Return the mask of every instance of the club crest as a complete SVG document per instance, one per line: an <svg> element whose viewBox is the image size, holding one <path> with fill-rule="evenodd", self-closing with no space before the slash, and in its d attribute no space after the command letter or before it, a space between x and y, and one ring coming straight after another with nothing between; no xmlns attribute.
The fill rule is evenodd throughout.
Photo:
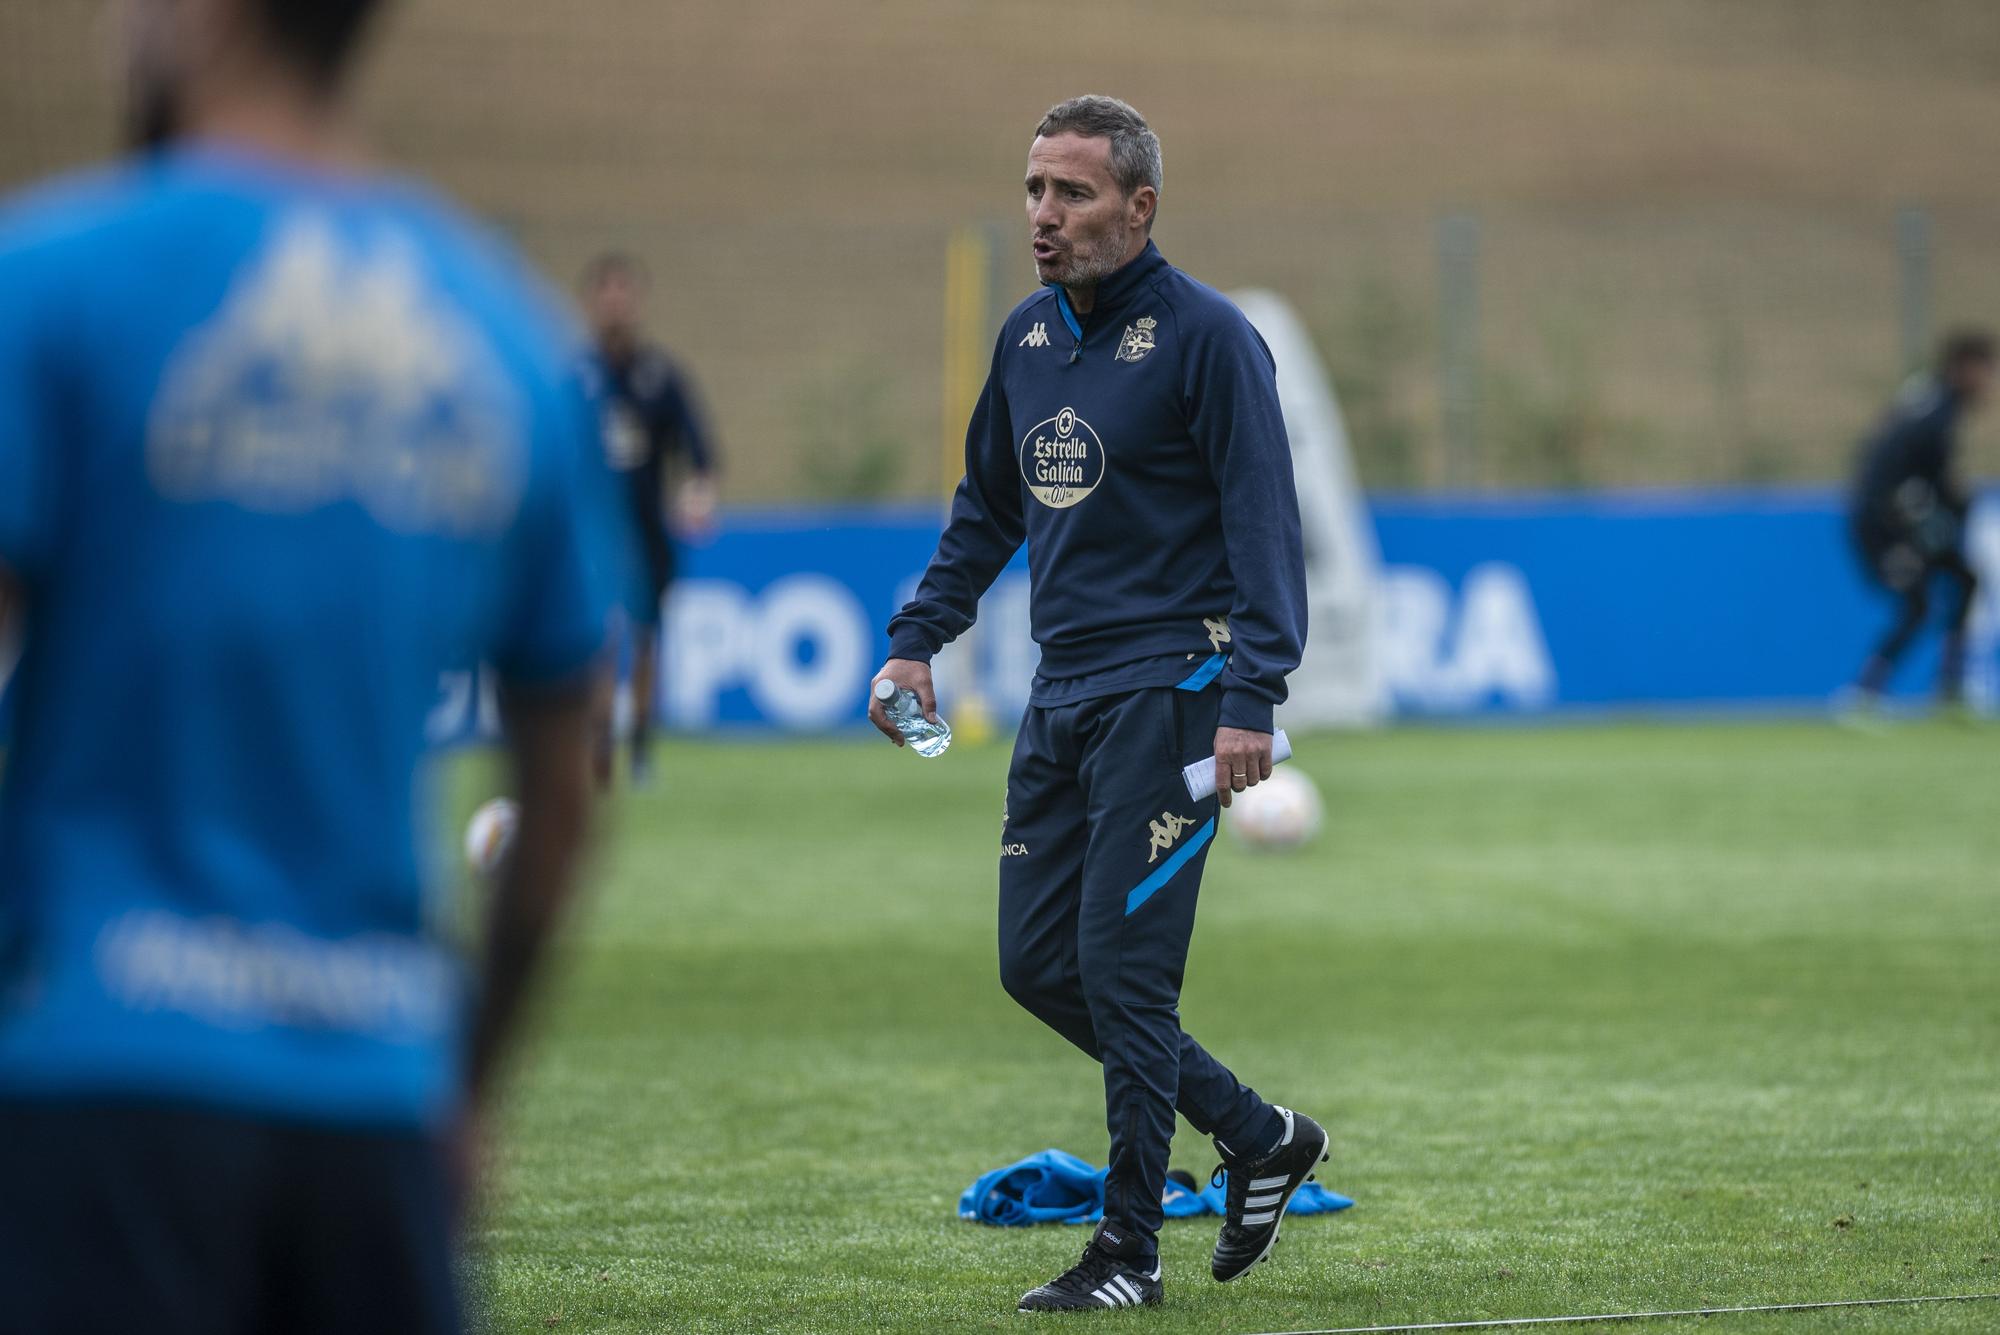
<svg viewBox="0 0 2000 1335"><path fill-rule="evenodd" d="M1149 316L1140 318L1126 328L1114 356L1115 361L1138 362L1155 348L1155 331L1157 324L1155 318Z"/></svg>

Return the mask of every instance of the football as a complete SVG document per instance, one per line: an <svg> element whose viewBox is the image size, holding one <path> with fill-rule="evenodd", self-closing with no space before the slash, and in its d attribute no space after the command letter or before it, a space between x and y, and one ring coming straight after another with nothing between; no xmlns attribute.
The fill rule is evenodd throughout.
<svg viewBox="0 0 2000 1335"><path fill-rule="evenodd" d="M1323 816L1323 800L1310 778L1298 769L1280 765L1268 779L1234 796L1225 817L1229 828L1238 839L1258 850L1289 850L1305 844L1319 831Z"/></svg>
<svg viewBox="0 0 2000 1335"><path fill-rule="evenodd" d="M469 821L464 835L464 852L468 865L479 875L491 875L499 868L512 848L519 819L519 806L512 798L498 797L484 803L476 809Z"/></svg>

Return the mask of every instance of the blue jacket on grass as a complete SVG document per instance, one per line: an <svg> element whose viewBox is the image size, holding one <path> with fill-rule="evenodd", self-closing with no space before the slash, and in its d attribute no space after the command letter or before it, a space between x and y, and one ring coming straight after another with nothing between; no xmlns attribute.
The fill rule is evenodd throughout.
<svg viewBox="0 0 2000 1335"><path fill-rule="evenodd" d="M1095 1224L1102 1216L1106 1170L1053 1147L1008 1166L984 1174L960 1195L959 1217L996 1226L1022 1226L1050 1222ZM1163 1209L1167 1219L1225 1214L1226 1176L1223 1183L1192 1192L1170 1180L1163 1195ZM1303 1215L1337 1211L1351 1207L1354 1202L1311 1181L1299 1188L1288 1205L1287 1214Z"/></svg>

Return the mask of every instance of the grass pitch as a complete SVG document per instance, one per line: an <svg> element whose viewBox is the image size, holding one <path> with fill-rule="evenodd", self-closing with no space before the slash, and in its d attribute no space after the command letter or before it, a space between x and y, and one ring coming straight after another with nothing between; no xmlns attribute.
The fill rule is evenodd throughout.
<svg viewBox="0 0 2000 1335"><path fill-rule="evenodd" d="M1156 1331L1242 1331L2000 1289L2000 731L1913 727L1879 739L1798 726L1401 732L1306 741L1298 758L1328 798L1327 830L1302 854L1255 857L1224 834L1210 860L1183 1011L1186 1025L1259 1089L1330 1124L1336 1151L1324 1179L1360 1202L1344 1215L1290 1221L1276 1259L1230 1287L1208 1280L1209 1221L1166 1225L1166 1308L1079 1319ZM1018 1330L1080 1320L1014 1315L1015 1297L1074 1260L1082 1229L989 1229L955 1219L956 1193L980 1171L1053 1144L1101 1162L1106 1142L1097 1069L1009 1002L995 980L993 902L1005 749L961 746L933 763L879 743L668 745L654 792L620 797L611 813L601 876L506 1107L497 1195L475 1235L492 1330L569 1332ZM1996 1331L2000 1304L1653 1323L1648 1329L1753 1332ZM1205 1175L1213 1150L1183 1126L1174 1163ZM483 778L476 765L459 786L468 807Z"/></svg>

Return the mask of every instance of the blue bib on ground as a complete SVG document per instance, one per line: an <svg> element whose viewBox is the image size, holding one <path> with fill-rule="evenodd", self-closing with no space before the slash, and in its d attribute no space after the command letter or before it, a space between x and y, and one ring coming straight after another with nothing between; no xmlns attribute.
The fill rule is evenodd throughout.
<svg viewBox="0 0 2000 1335"><path fill-rule="evenodd" d="M959 1196L959 1217L995 1226L1023 1226L1041 1223L1095 1224L1102 1216L1106 1170L1053 1147L981 1176ZM1226 1176L1223 1183L1194 1192L1169 1181L1161 1201L1167 1219L1209 1215L1222 1216L1225 1211ZM1286 1213L1302 1215L1332 1212L1351 1207L1355 1202L1312 1181L1301 1186L1289 1202Z"/></svg>

